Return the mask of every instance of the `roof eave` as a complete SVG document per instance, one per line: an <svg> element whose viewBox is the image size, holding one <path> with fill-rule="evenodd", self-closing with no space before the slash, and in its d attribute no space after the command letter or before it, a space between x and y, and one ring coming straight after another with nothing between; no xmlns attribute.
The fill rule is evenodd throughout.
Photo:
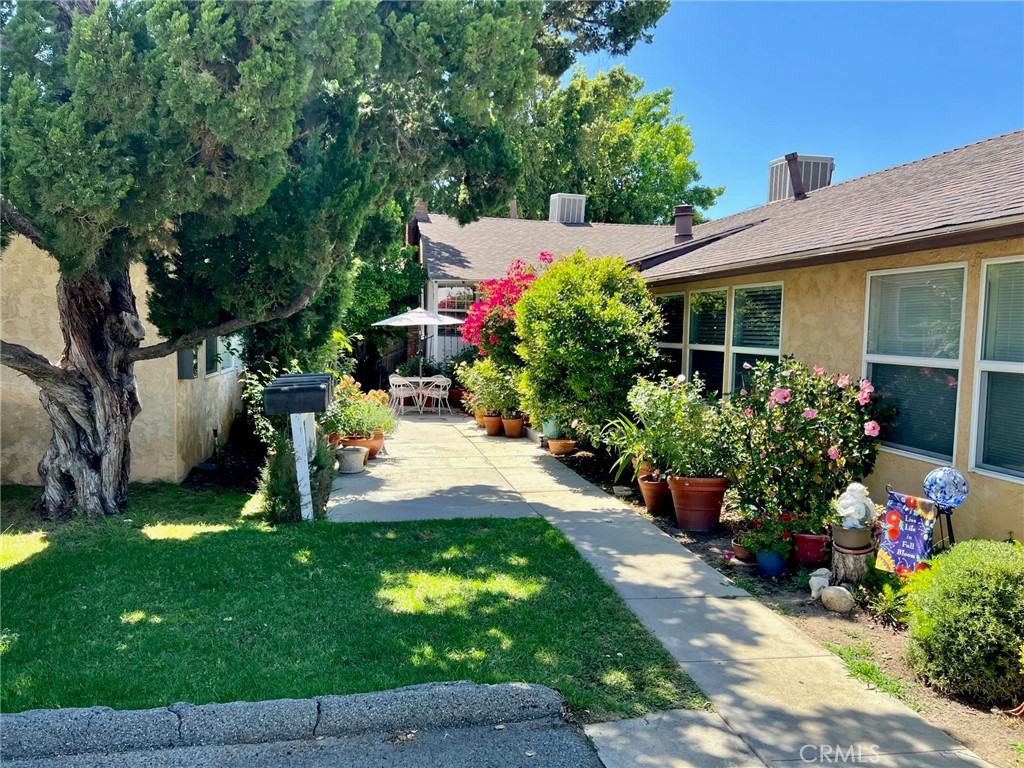
<svg viewBox="0 0 1024 768"><path fill-rule="evenodd" d="M855 242L835 247L793 253L752 261L722 265L705 269L695 269L647 278L648 285L655 286L681 282L691 282L712 277L733 277L764 272L902 254L930 248L941 248L1024 236L1024 214L1000 218L889 237Z"/></svg>

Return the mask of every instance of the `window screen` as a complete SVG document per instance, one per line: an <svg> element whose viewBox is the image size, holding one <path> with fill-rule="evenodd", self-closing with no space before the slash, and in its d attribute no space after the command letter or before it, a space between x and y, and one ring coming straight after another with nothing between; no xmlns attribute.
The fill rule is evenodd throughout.
<svg viewBox="0 0 1024 768"><path fill-rule="evenodd" d="M738 347L778 349L780 343L782 292L782 286L736 288L734 302L733 346Z"/></svg>
<svg viewBox="0 0 1024 768"><path fill-rule="evenodd" d="M874 363L869 366L869 377L875 387L876 397L897 407L896 421L882 434L883 445L909 450L945 460L952 460L959 373L957 369Z"/></svg>
<svg viewBox="0 0 1024 768"><path fill-rule="evenodd" d="M984 334L982 359L990 361L1011 362L1024 362L1024 261L989 265L986 272Z"/></svg>
<svg viewBox="0 0 1024 768"><path fill-rule="evenodd" d="M872 276L870 284L869 325L867 347L867 354L925 358L958 359L963 293L964 269L957 268L946 270L930 270Z"/></svg>

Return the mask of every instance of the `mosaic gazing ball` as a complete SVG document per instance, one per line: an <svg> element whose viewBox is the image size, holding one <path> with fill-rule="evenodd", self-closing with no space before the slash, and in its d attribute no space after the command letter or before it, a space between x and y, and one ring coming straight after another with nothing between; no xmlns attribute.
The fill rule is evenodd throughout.
<svg viewBox="0 0 1024 768"><path fill-rule="evenodd" d="M956 507L962 504L968 496L969 489L968 482L962 473L955 469L948 467L942 467L929 472L924 481L924 489L926 496L940 506L949 507Z"/></svg>

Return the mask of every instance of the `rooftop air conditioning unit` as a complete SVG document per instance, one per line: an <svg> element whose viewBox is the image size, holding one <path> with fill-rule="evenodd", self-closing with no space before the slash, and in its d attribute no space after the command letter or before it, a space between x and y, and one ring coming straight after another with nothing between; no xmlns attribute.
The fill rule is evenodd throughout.
<svg viewBox="0 0 1024 768"><path fill-rule="evenodd" d="M556 193L551 195L549 205L549 221L576 224L583 223L585 219L586 195L580 194Z"/></svg>
<svg viewBox="0 0 1024 768"><path fill-rule="evenodd" d="M833 157L825 156L798 155L798 162L804 191L809 192L830 185L835 162ZM794 192L790 177L787 159L784 157L771 161L769 171L770 175L768 201L769 203L784 199L793 197Z"/></svg>

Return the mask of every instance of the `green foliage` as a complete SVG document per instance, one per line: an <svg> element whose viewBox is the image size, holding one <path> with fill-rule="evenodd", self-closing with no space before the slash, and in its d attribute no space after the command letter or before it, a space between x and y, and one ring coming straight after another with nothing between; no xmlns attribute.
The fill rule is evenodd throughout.
<svg viewBox="0 0 1024 768"><path fill-rule="evenodd" d="M396 368L396 372L403 377L413 377L442 375L444 372L442 365L432 360L422 356L416 356L400 363Z"/></svg>
<svg viewBox="0 0 1024 768"><path fill-rule="evenodd" d="M915 573L907 583L909 623L908 663L922 679L945 694L964 698L982 706L1018 704L1024 697L1024 669L1020 663L1024 633L1024 551L1019 542L1011 543L977 540L961 542L936 557L929 568Z"/></svg>
<svg viewBox="0 0 1024 768"><path fill-rule="evenodd" d="M520 398L517 388L517 375L497 365L491 357L476 358L473 363L460 365L459 379L472 395L471 401L475 407L490 416L517 417L521 412Z"/></svg>
<svg viewBox="0 0 1024 768"><path fill-rule="evenodd" d="M734 479L741 512L749 517L786 512L794 517L794 530L815 533L821 532L832 512L831 501L852 482L862 479L872 470L880 444L877 433L887 421L872 396L873 388L866 379L859 384L843 373L829 376L823 368L812 369L788 356L775 364L763 360L747 370L743 389L731 397L725 408L738 450Z"/></svg>
<svg viewBox="0 0 1024 768"><path fill-rule="evenodd" d="M874 660L874 652L868 644L841 646L826 642L825 647L843 660L851 676L868 683L881 690L901 700L913 710L920 712L924 707L913 694L913 687L906 682L885 672Z"/></svg>
<svg viewBox="0 0 1024 768"><path fill-rule="evenodd" d="M864 578L857 585L855 596L858 603L882 625L897 630L905 629L908 617L907 606L907 596L903 579L894 573L875 568L875 559L870 557Z"/></svg>
<svg viewBox="0 0 1024 768"><path fill-rule="evenodd" d="M526 365L521 382L524 409L536 425L553 416L563 427L596 442L603 427L626 410L628 383L652 370L657 358L656 341L663 322L640 274L629 268L621 256L590 258L581 250L553 264L522 296L516 307L517 332L522 340L518 351Z"/></svg>
<svg viewBox="0 0 1024 768"><path fill-rule="evenodd" d="M269 455L262 471L259 484L260 502L259 510L272 524L301 522L301 504L298 489L294 454L291 441L285 431L277 432L273 445L273 452ZM309 460L310 484L314 518L324 518L334 472L334 454L324 439L316 439L315 450Z"/></svg>
<svg viewBox="0 0 1024 768"><path fill-rule="evenodd" d="M336 399L332 402L323 421L323 429L329 433L336 432L344 436L358 436L364 438L372 438L374 430L379 429L386 434L393 431L396 425L394 414L388 406L369 398L358 398L347 402Z"/></svg>

